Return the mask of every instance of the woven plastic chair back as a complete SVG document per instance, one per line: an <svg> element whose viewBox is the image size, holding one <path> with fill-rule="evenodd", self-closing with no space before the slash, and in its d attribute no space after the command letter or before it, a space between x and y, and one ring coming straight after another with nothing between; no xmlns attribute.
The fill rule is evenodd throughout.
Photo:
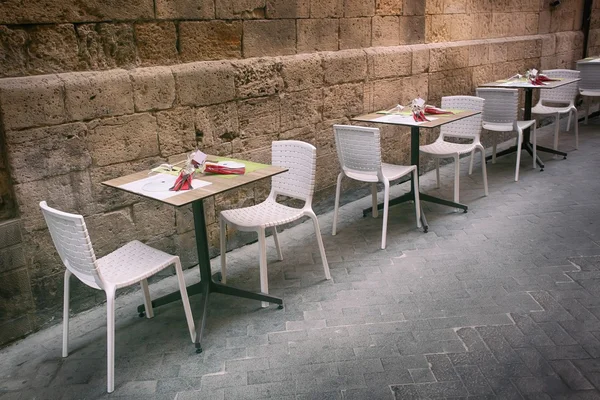
<svg viewBox="0 0 600 400"><path fill-rule="evenodd" d="M448 96L442 97L441 106L444 109L465 110L481 112L479 114L450 123L446 124L441 127L441 134L445 137L453 137L471 139L477 139L480 137L482 125L482 114L485 101L483 98L472 96Z"/></svg>
<svg viewBox="0 0 600 400"><path fill-rule="evenodd" d="M562 103L571 104L574 100L578 93L578 82L573 82L573 83L565 85L552 89L544 90L540 90L540 99L544 102ZM541 71L550 78L556 78L575 79L580 77L580 71L564 69L555 69L549 70Z"/></svg>
<svg viewBox="0 0 600 400"><path fill-rule="evenodd" d="M277 175L272 178L272 190L277 194L287 196L306 201L311 201L314 192L316 165L316 148L312 145L303 141L289 140L275 141L272 144L272 164L276 166L288 168L288 172Z"/></svg>
<svg viewBox="0 0 600 400"><path fill-rule="evenodd" d="M485 99L482 117L482 121L486 123L499 124L512 124L517 120L518 112L518 89L488 88L477 88L476 91L477 96Z"/></svg>
<svg viewBox="0 0 600 400"><path fill-rule="evenodd" d="M338 125L333 125L338 158L341 166L344 171L377 176L381 168L380 130L376 128L372 128L356 126Z"/></svg>
<svg viewBox="0 0 600 400"><path fill-rule="evenodd" d="M579 89L583 91L583 90L587 90L596 91L600 90L600 69L598 63L578 63L577 67L580 72L581 81L579 81Z"/></svg>
<svg viewBox="0 0 600 400"><path fill-rule="evenodd" d="M103 283L97 271L97 266L95 254L88 233L84 219L81 215L66 213L49 207L45 201L41 201L40 205L50 233L55 246L64 265L79 279L93 287L103 288Z"/></svg>

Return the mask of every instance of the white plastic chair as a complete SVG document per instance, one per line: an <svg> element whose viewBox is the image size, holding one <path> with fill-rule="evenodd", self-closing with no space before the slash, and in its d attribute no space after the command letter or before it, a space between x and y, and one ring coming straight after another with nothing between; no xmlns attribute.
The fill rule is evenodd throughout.
<svg viewBox="0 0 600 400"><path fill-rule="evenodd" d="M193 343L195 339L195 327L179 257L171 255L148 246L138 241L132 241L108 255L97 259L94 252L84 219L81 215L67 213L49 207L43 200L40 205L54 244L61 259L66 268L64 278L63 341L62 357L68 357L69 297L69 281L72 274L85 284L93 288L105 291L107 299L107 389L109 393L114 391L115 300L116 289L140 283L142 290L147 318L153 318L153 311L148 287L147 278L171 265L175 267L190 335Z"/></svg>
<svg viewBox="0 0 600 400"><path fill-rule="evenodd" d="M482 120L482 125L484 129L494 132L517 132L517 143L515 181L518 181L521 154L523 138L523 130L529 127L531 128L531 133L533 152L533 168L536 169L536 127L535 120L523 121L518 121L518 89L490 88L477 88L476 91L477 96L485 99ZM496 162L496 157L497 139L495 133L493 136L493 146L492 163Z"/></svg>
<svg viewBox="0 0 600 400"><path fill-rule="evenodd" d="M441 186L440 185L439 162L440 158L454 158L455 167L454 188L454 202L459 203L460 155L470 153L472 155L468 174L472 174L473 162L473 157L475 150L480 150L482 159L482 170L485 196L488 196L488 191L487 176L485 158L485 150L480 141L482 122L482 115L478 114L442 126L439 137L431 144L420 146L420 152L434 157L436 162L436 169L437 187ZM450 96L441 98L441 107L445 109L451 109L475 111L482 112L484 105L484 99L472 96ZM455 143L444 140L448 138L470 139L472 143Z"/></svg>
<svg viewBox="0 0 600 400"><path fill-rule="evenodd" d="M594 62L582 62L577 64L577 69L580 71L579 92L582 96L589 97L600 97L600 63ZM586 99L586 111L584 123L588 125L588 117L590 113L590 109L591 99Z"/></svg>
<svg viewBox="0 0 600 400"><path fill-rule="evenodd" d="M538 102L531 110L532 114L543 115L554 115L556 119L555 124L554 149L557 150L558 146L560 119L561 114L568 114L567 131L570 127L571 117L572 113L575 120L575 148L578 149L578 126L577 109L574 104L578 91L578 81L552 89L540 90L540 97ZM551 78L563 78L572 79L579 78L580 72L579 71L563 69L556 69L552 70L546 70L542 73ZM556 105L548 105L549 102Z"/></svg>
<svg viewBox="0 0 600 400"><path fill-rule="evenodd" d="M220 213L220 241L222 282L226 283L226 224L230 225L241 231L256 231L259 239L259 260L261 289L262 293L268 293L268 281L265 230L271 227L279 261L283 258L277 234L277 226L292 222L306 216L312 219L319 248L326 279L331 279L330 273L317 217L312 208L312 198L314 193L316 164L316 148L309 143L293 140L286 140L272 142L272 165L287 168L287 172L272 177L272 186L270 194L266 200L253 206L237 209L225 210ZM304 201L303 208L295 208L284 205L277 202L277 195L285 196ZM262 307L267 307L270 303L262 302Z"/></svg>
<svg viewBox="0 0 600 400"><path fill-rule="evenodd" d="M337 182L332 235L336 235L342 177L346 176L359 181L371 183L372 195L372 214L374 218L378 217L377 198L377 183L381 181L384 185L384 208L381 249L386 248L390 182L412 173L415 196L415 207L417 227L421 228L418 175L416 165L405 166L383 163L381 155L380 134L379 129L358 126L334 125L333 127L338 157L343 171L338 175Z"/></svg>

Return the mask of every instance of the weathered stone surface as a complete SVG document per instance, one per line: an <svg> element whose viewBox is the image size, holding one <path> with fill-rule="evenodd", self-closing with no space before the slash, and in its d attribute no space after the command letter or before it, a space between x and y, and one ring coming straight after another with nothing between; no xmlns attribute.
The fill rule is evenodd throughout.
<svg viewBox="0 0 600 400"><path fill-rule="evenodd" d="M15 183L23 183L38 180L57 175L67 174L72 171L78 171L87 168L91 163L91 157L86 147L85 138L87 130L84 123L76 123L47 128L32 129L33 132L18 131L20 138L29 137L42 137L37 140L22 141L18 143L12 142L8 148L9 161Z"/></svg>
<svg viewBox="0 0 600 400"><path fill-rule="evenodd" d="M482 13L484 12L488 13L492 11L493 7L492 5L493 1L491 0L468 0L467 3L467 12L474 13Z"/></svg>
<svg viewBox="0 0 600 400"><path fill-rule="evenodd" d="M425 14L429 15L432 14L439 14L443 13L443 10L444 0L427 0L425 3ZM419 0L407 0L413 3L417 2Z"/></svg>
<svg viewBox="0 0 600 400"><path fill-rule="evenodd" d="M266 0L266 17L270 19L293 18L308 18L310 9L310 0Z"/></svg>
<svg viewBox="0 0 600 400"><path fill-rule="evenodd" d="M334 84L357 81L361 81L365 79L367 74L367 61L366 54L361 50L346 50L333 53L323 53L323 58L324 78L326 83Z"/></svg>
<svg viewBox="0 0 600 400"><path fill-rule="evenodd" d="M90 0L71 0L58 2L43 0L28 1L26 8L20 0L9 0L3 2L0 12L0 24L54 23L71 22L140 20L151 19L154 15L154 5L152 0L135 0L124 3L117 0L100 1Z"/></svg>
<svg viewBox="0 0 600 400"><path fill-rule="evenodd" d="M245 19L266 18L266 0L216 0L215 3L216 15L217 19Z"/></svg>
<svg viewBox="0 0 600 400"><path fill-rule="evenodd" d="M101 23L99 24L83 24L76 27L78 39L80 64L78 69L103 69L120 67L127 68L136 66L137 59L133 25L126 23Z"/></svg>
<svg viewBox="0 0 600 400"><path fill-rule="evenodd" d="M376 16L372 18L372 46L394 46L399 44L400 40L399 17L395 16Z"/></svg>
<svg viewBox="0 0 600 400"><path fill-rule="evenodd" d="M444 3L444 7L443 12L446 14L451 14L466 13L467 11L467 5L468 1L466 0L445 0Z"/></svg>
<svg viewBox="0 0 600 400"><path fill-rule="evenodd" d="M479 39L490 38L494 36L491 30L492 22L492 13L482 13L480 14L476 14L472 16L472 23L471 25L472 35L474 39Z"/></svg>
<svg viewBox="0 0 600 400"><path fill-rule="evenodd" d="M175 63L178 59L177 44L177 32L175 24L169 21L163 22L141 23L135 24L135 30L137 47L137 51L141 65L166 65Z"/></svg>
<svg viewBox="0 0 600 400"><path fill-rule="evenodd" d="M322 106L323 99L321 89L309 90L284 94L281 99L281 132L296 128L307 126L315 123L321 120Z"/></svg>
<svg viewBox="0 0 600 400"><path fill-rule="evenodd" d="M323 84L324 78L324 74L321 62L321 57L313 54L300 54L302 55L281 58L282 64L281 75L283 78L286 91L297 91L317 87Z"/></svg>
<svg viewBox="0 0 600 400"><path fill-rule="evenodd" d="M70 120L74 121L91 119L106 116L113 116L132 113L134 109L132 85L127 71L121 70L113 70L104 72L92 72L72 73L60 75L65 87L65 106Z"/></svg>
<svg viewBox="0 0 600 400"><path fill-rule="evenodd" d="M473 93L472 72L467 68L462 69L455 69L431 74L429 80L429 94L428 101L436 103L444 96L460 93Z"/></svg>
<svg viewBox="0 0 600 400"><path fill-rule="evenodd" d="M491 65L482 65L473 67L473 71L472 75L473 85L475 88L482 84L490 82L492 80L493 68Z"/></svg>
<svg viewBox="0 0 600 400"><path fill-rule="evenodd" d="M0 52L3 56L0 59L0 77L25 75L27 68L27 56L26 43L28 39L28 35L24 29L8 27L0 25Z"/></svg>
<svg viewBox="0 0 600 400"><path fill-rule="evenodd" d="M136 112L171 108L174 104L176 92L175 83L175 79L170 68L166 67L153 67L149 68L142 68L136 69L130 72L133 89L134 104Z"/></svg>
<svg viewBox="0 0 600 400"><path fill-rule="evenodd" d="M188 61L215 60L241 57L242 23L238 21L191 21L179 23L179 38L180 56L183 61Z"/></svg>
<svg viewBox="0 0 600 400"><path fill-rule="evenodd" d="M396 104L407 104L416 97L421 97L428 100L428 75L424 74L404 78L380 80L373 83L373 109L381 110Z"/></svg>
<svg viewBox="0 0 600 400"><path fill-rule="evenodd" d="M194 114L191 108L182 107L156 113L156 119L158 127L158 140L161 156L165 157L193 150L196 146L196 138L194 124Z"/></svg>
<svg viewBox="0 0 600 400"><path fill-rule="evenodd" d="M60 124L66 120L66 115L64 101L64 84L56 75L45 75L32 77L0 79L0 109L3 127L7 130L25 128L43 125L49 125Z"/></svg>
<svg viewBox="0 0 600 400"><path fill-rule="evenodd" d="M215 17L215 9L213 1L183 0L155 0L156 16L159 19L181 19L185 20L204 19L211 19Z"/></svg>
<svg viewBox="0 0 600 400"><path fill-rule="evenodd" d="M27 50L28 56L28 69L38 73L50 73L76 69L78 62L78 50L77 39L74 27L70 24L61 24L59 25L39 25L30 30L29 34Z"/></svg>
<svg viewBox="0 0 600 400"><path fill-rule="evenodd" d="M200 63L195 63L178 65L172 67L178 90L178 100L181 105L200 106L214 104L228 101L234 99L235 95L234 76L233 69L230 63L224 62L204 62Z"/></svg>
<svg viewBox="0 0 600 400"><path fill-rule="evenodd" d="M175 225L175 208L167 204L155 201L142 201L133 205L132 210L132 216L135 226L135 235L138 240L145 241L157 238L157 236L168 236L172 235L176 232Z"/></svg>
<svg viewBox="0 0 600 400"><path fill-rule="evenodd" d="M469 46L469 66L474 66L481 65L489 63L489 45L485 44L479 44L475 45Z"/></svg>
<svg viewBox="0 0 600 400"><path fill-rule="evenodd" d="M310 18L338 18L343 16L344 10L344 0L332 0L330 1L315 1L311 2L310 7Z"/></svg>
<svg viewBox="0 0 600 400"><path fill-rule="evenodd" d="M450 70L462 68L469 66L469 46L453 46L449 47L443 46L445 47L432 48L430 52L430 72L433 72L445 70Z"/></svg>
<svg viewBox="0 0 600 400"><path fill-rule="evenodd" d="M306 52L310 52L334 50L338 49L338 19L301 19L297 21L297 50L299 53Z"/></svg>
<svg viewBox="0 0 600 400"><path fill-rule="evenodd" d="M371 18L348 18L340 19L339 24L339 50L359 48L367 48L371 46Z"/></svg>
<svg viewBox="0 0 600 400"><path fill-rule="evenodd" d="M352 17L373 16L375 13L375 1L353 0L344 0L344 17Z"/></svg>
<svg viewBox="0 0 600 400"><path fill-rule="evenodd" d="M351 118L362 113L363 111L363 95L364 91L363 84L345 84L341 85L331 86L323 89L323 118L327 120L342 118Z"/></svg>
<svg viewBox="0 0 600 400"><path fill-rule="evenodd" d="M100 214L96 214L86 217L86 224L93 242L95 252L97 256L101 257L115 250L126 243L137 238L136 228L131 207Z"/></svg>
<svg viewBox="0 0 600 400"><path fill-rule="evenodd" d="M538 33L542 34L551 32L551 23L552 19L550 11L542 11L539 13L538 26Z"/></svg>
<svg viewBox="0 0 600 400"><path fill-rule="evenodd" d="M149 114L136 114L134 115L117 117L93 121L88 125L89 133L87 138L89 150L95 166L102 166L159 155L159 151L157 135L157 125L155 117Z"/></svg>
<svg viewBox="0 0 600 400"><path fill-rule="evenodd" d="M406 15L421 15L421 16L426 14L426 7L428 7L430 2L434 3L437 1L430 0L426 1L416 0L404 0L403 7L403 14Z"/></svg>
<svg viewBox="0 0 600 400"><path fill-rule="evenodd" d="M396 48L388 48L382 47L380 48L374 48L366 49L368 68L368 74L370 78L377 79L385 78L389 77L406 76L411 74L412 66L412 51L404 49L400 50Z"/></svg>
<svg viewBox="0 0 600 400"><path fill-rule="evenodd" d="M426 24L424 16L402 16L399 21L400 31L399 38L400 44L411 44L424 43L425 39L425 30Z"/></svg>
<svg viewBox="0 0 600 400"><path fill-rule="evenodd" d="M508 49L507 44L503 42L498 42L496 41L489 44L489 59L490 63L496 63L503 62L507 61L508 57Z"/></svg>
<svg viewBox="0 0 600 400"><path fill-rule="evenodd" d="M427 42L440 42L466 40L471 39L472 19L474 17L469 14L445 14L441 15L433 15L427 17ZM417 22L413 22L413 29L418 28Z"/></svg>
<svg viewBox="0 0 600 400"><path fill-rule="evenodd" d="M583 38L581 32L560 32L555 35L556 39L556 47L555 49L556 53L562 53L570 51L576 49L582 48Z"/></svg>
<svg viewBox="0 0 600 400"><path fill-rule="evenodd" d="M429 71L430 51L429 47L425 46L414 46L412 50L412 74L418 74Z"/></svg>
<svg viewBox="0 0 600 400"><path fill-rule="evenodd" d="M273 55L271 56L296 54L296 24L294 20L263 20L259 21L244 21L243 26L244 35L243 40L243 56L246 58Z"/></svg>
<svg viewBox="0 0 600 400"><path fill-rule="evenodd" d="M3 283L0 286L0 309L2 313L0 320L4 321L15 318L25 314L33 308L31 290L29 283L29 277L26 268L20 268L15 270L0 274L0 279Z"/></svg>
<svg viewBox="0 0 600 400"><path fill-rule="evenodd" d="M238 103L239 132L242 139L270 133L275 133L279 132L280 122L280 101L279 96L273 96L264 98L247 100Z"/></svg>
<svg viewBox="0 0 600 400"><path fill-rule="evenodd" d="M283 79L280 74L282 67L282 63L276 59L251 59L232 62L234 70L234 79L236 90L236 98L240 99L245 98L266 96L278 93L283 89Z"/></svg>
<svg viewBox="0 0 600 400"><path fill-rule="evenodd" d="M207 107L197 108L195 114L194 119L196 139L203 146L213 146L225 142L230 142L235 138L239 137L239 130L238 115L236 103L231 102Z"/></svg>
<svg viewBox="0 0 600 400"><path fill-rule="evenodd" d="M376 0L375 5L375 15L401 15L403 10L403 0Z"/></svg>
<svg viewBox="0 0 600 400"><path fill-rule="evenodd" d="M177 254L179 255L183 268L188 268L194 265L198 265L198 257L196 243L196 237L194 231L188 231L188 232L177 234L174 237L175 245L177 249Z"/></svg>

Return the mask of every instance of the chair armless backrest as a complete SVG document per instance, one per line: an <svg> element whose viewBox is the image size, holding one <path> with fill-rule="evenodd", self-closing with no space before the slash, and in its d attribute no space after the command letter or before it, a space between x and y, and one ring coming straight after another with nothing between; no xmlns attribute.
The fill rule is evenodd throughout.
<svg viewBox="0 0 600 400"><path fill-rule="evenodd" d="M540 100L544 102L562 103L569 104L573 104L578 92L578 82L573 82L573 83L565 85L552 89L544 89L540 90ZM576 79L580 77L580 71L564 69L554 69L550 70L545 70L541 72L551 78Z"/></svg>
<svg viewBox="0 0 600 400"><path fill-rule="evenodd" d="M83 282L95 288L103 288L103 283L98 273L96 259L88 233L84 219L81 215L66 213L49 207L45 201L41 201L40 206L51 236L57 251L65 267Z"/></svg>
<svg viewBox="0 0 600 400"><path fill-rule="evenodd" d="M518 117L518 89L488 88L477 88L476 90L477 96L485 99L483 110L482 119L483 123L498 124L510 124L515 125Z"/></svg>
<svg viewBox="0 0 600 400"><path fill-rule="evenodd" d="M446 124L441 127L441 133L442 137L453 137L479 140L482 127L482 114L485 101L483 98L472 96L448 96L442 97L441 106L444 109L465 110L481 112L479 114L450 123Z"/></svg>
<svg viewBox="0 0 600 400"><path fill-rule="evenodd" d="M272 142L272 165L287 168L287 172L277 175L272 178L272 192L276 195L282 195L310 202L314 192L316 164L316 148L312 145L305 142L294 140L283 140Z"/></svg>
<svg viewBox="0 0 600 400"><path fill-rule="evenodd" d="M579 81L579 87L580 91L587 90L593 90L595 91L600 90L600 64L593 62L591 63L578 63L577 68L580 72L581 81Z"/></svg>
<svg viewBox="0 0 600 400"><path fill-rule="evenodd" d="M372 175L375 182L381 177L381 166L382 160L380 142L380 133L379 129L359 126L339 125L333 125L337 153L342 170L351 177L353 172L363 175Z"/></svg>

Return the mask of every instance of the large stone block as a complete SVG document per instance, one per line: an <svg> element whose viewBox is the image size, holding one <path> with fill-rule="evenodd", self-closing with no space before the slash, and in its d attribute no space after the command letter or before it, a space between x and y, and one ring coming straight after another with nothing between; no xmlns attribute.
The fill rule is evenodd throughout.
<svg viewBox="0 0 600 400"><path fill-rule="evenodd" d="M372 46L397 46L400 42L400 29L399 24L400 18L397 16L376 16L372 18Z"/></svg>
<svg viewBox="0 0 600 400"><path fill-rule="evenodd" d="M233 69L230 63L224 62L204 62L200 63L192 63L173 66L172 70L175 77L178 90L178 97L180 105L200 106L226 102L234 99L235 95L234 76Z"/></svg>
<svg viewBox="0 0 600 400"><path fill-rule="evenodd" d="M367 77L367 58L365 52L361 50L346 50L343 51L323 53L323 58L324 78L326 83L331 84L336 84L349 82L362 81Z"/></svg>
<svg viewBox="0 0 600 400"><path fill-rule="evenodd" d="M343 16L344 10L344 0L333 0L329 1L325 0L320 0L318 1L311 1L310 8L310 18L338 18Z"/></svg>
<svg viewBox="0 0 600 400"><path fill-rule="evenodd" d="M283 79L281 76L282 62L276 59L268 58L270 59L250 59L232 62L234 70L234 80L236 88L236 98L239 99L254 97L269 96L280 92L283 88Z"/></svg>
<svg viewBox="0 0 600 400"><path fill-rule="evenodd" d="M15 318L25 314L32 309L33 304L28 273L26 268L20 268L18 269L0 274L0 279L3 283L0 286L0 321L4 321Z"/></svg>
<svg viewBox="0 0 600 400"><path fill-rule="evenodd" d="M513 18L513 13L507 12L493 12L492 15L492 22L490 28L490 37L504 37L511 36L511 22Z"/></svg>
<svg viewBox="0 0 600 400"><path fill-rule="evenodd" d="M327 120L342 118L351 118L362 113L363 111L363 99L364 89L363 84L345 84L341 85L331 86L323 89L323 118Z"/></svg>
<svg viewBox="0 0 600 400"><path fill-rule="evenodd" d="M489 43L489 62L494 64L507 61L508 57L508 48L507 43L498 41L494 41Z"/></svg>
<svg viewBox="0 0 600 400"><path fill-rule="evenodd" d="M509 61L522 59L529 58L540 57L542 54L542 40L527 40L525 41L518 41L510 42L507 46L507 60Z"/></svg>
<svg viewBox="0 0 600 400"><path fill-rule="evenodd" d="M556 53L562 53L570 51L576 49L582 49L583 37L581 33L575 32L559 32L555 34L556 40L556 47L555 49Z"/></svg>
<svg viewBox="0 0 600 400"><path fill-rule="evenodd" d="M152 67L150 68L142 68L136 69L130 72L133 88L134 103L136 112L171 108L175 100L175 95L176 91L175 84L175 79L170 68L166 67Z"/></svg>
<svg viewBox="0 0 600 400"><path fill-rule="evenodd" d="M80 65L78 69L105 69L121 67L122 68L130 68L137 65L137 57L136 40L134 34L133 24L128 23L102 23L98 24L84 24L76 26L78 39Z"/></svg>
<svg viewBox="0 0 600 400"><path fill-rule="evenodd" d="M0 250L0 273L20 268L26 265L23 246L17 245L18 246L7 247Z"/></svg>
<svg viewBox="0 0 600 400"><path fill-rule="evenodd" d="M57 2L53 1L39 0L28 1L25 7L21 0L8 0L3 2L0 12L0 24L16 24L49 23L76 22L103 21L117 21L146 20L154 18L154 5L152 0L136 0L125 2L114 0L103 1L91 0L70 0Z"/></svg>
<svg viewBox="0 0 600 400"><path fill-rule="evenodd" d="M440 72L431 74L429 80L429 96L428 101L435 103L439 103L440 99L444 96L460 94L467 95L472 95L474 92L472 77L472 71L468 68Z"/></svg>
<svg viewBox="0 0 600 400"><path fill-rule="evenodd" d="M469 46L458 45L460 46L447 46L435 48L432 48L430 52L430 72L434 72L446 70L450 70L468 67L469 65Z"/></svg>
<svg viewBox="0 0 600 400"><path fill-rule="evenodd" d="M538 24L538 33L541 34L550 33L551 31L551 27L552 17L550 11L542 11L539 13Z"/></svg>
<svg viewBox="0 0 600 400"><path fill-rule="evenodd" d="M375 13L375 1L369 0L344 0L344 17L352 17L373 16Z"/></svg>
<svg viewBox="0 0 600 400"><path fill-rule="evenodd" d="M166 65L176 63L178 59L177 42L177 30L174 22L168 21L163 22L157 22L141 23L135 24L135 31L137 42L137 51L141 65Z"/></svg>
<svg viewBox="0 0 600 400"><path fill-rule="evenodd" d="M476 88L481 85L489 82L493 80L493 65L481 65L473 67L472 78L473 82L473 86Z"/></svg>
<svg viewBox="0 0 600 400"><path fill-rule="evenodd" d="M215 6L213 1L183 0L155 0L156 16L158 19L181 20L211 19L215 19Z"/></svg>
<svg viewBox="0 0 600 400"><path fill-rule="evenodd" d="M136 114L134 115L111 118L93 121L88 125L89 133L87 139L94 166L103 166L159 155L159 150L157 136L157 125L156 118L149 114Z"/></svg>
<svg viewBox="0 0 600 400"><path fill-rule="evenodd" d="M301 19L297 21L297 51L301 53L334 50L338 49L338 19Z"/></svg>
<svg viewBox="0 0 600 400"><path fill-rule="evenodd" d="M4 55L0 59L0 77L25 75L27 70L27 62L28 56L26 44L28 39L28 35L24 29L9 27L0 25L0 53Z"/></svg>
<svg viewBox="0 0 600 400"><path fill-rule="evenodd" d="M320 89L314 89L298 92L286 93L281 96L281 133L294 128L299 128L314 124L321 120L323 101L322 93Z"/></svg>
<svg viewBox="0 0 600 400"><path fill-rule="evenodd" d="M8 130L25 128L43 125L53 125L63 123L66 119L64 99L64 86L62 80L55 75L44 75L31 77L0 79L0 110L4 129Z"/></svg>
<svg viewBox="0 0 600 400"><path fill-rule="evenodd" d="M239 130L238 115L236 103L232 102L212 106L196 108L194 119L196 135L196 139L202 147L214 146L226 142L230 142L239 136Z"/></svg>
<svg viewBox="0 0 600 400"><path fill-rule="evenodd" d="M488 13L492 12L493 8L493 0L467 0L467 12L472 13Z"/></svg>
<svg viewBox="0 0 600 400"><path fill-rule="evenodd" d="M28 56L28 69L36 71L36 73L47 73L67 71L77 69L78 61L78 45L75 30L73 24L61 24L57 25L36 25L29 31L29 35L27 48Z"/></svg>
<svg viewBox="0 0 600 400"><path fill-rule="evenodd" d="M371 46L371 19L366 17L364 18L348 18L340 19L339 24L339 50L361 48L367 48Z"/></svg>
<svg viewBox="0 0 600 400"><path fill-rule="evenodd" d="M195 235L194 231L190 231L181 233L174 236L175 245L177 250L176 251L180 258L183 267L188 268L198 264L198 257L196 244Z"/></svg>
<svg viewBox="0 0 600 400"><path fill-rule="evenodd" d="M424 16L402 16L399 21L400 31L399 38L400 44L411 44L424 43L425 41L426 24Z"/></svg>
<svg viewBox="0 0 600 400"><path fill-rule="evenodd" d="M297 91L322 86L324 79L324 74L322 66L322 62L320 56L315 54L302 54L297 56L283 57L281 59L282 64L281 75L283 78L286 91Z"/></svg>
<svg viewBox="0 0 600 400"><path fill-rule="evenodd" d="M32 332L33 328L31 324L30 319L28 315L24 315L20 317L0 323L0 345L8 344L14 340L18 339Z"/></svg>
<svg viewBox="0 0 600 400"><path fill-rule="evenodd" d="M445 0L444 3L444 7L443 12L446 14L455 14L466 13L467 11L467 5L468 1L466 0Z"/></svg>
<svg viewBox="0 0 600 400"><path fill-rule="evenodd" d="M243 54L245 58L265 56L288 55L296 53L296 25L295 20L288 19L286 20L272 20L250 21L244 21L243 26L244 37L243 38Z"/></svg>
<svg viewBox="0 0 600 400"><path fill-rule="evenodd" d="M478 44L469 46L469 66L474 66L481 65L489 63L489 44Z"/></svg>
<svg viewBox="0 0 600 400"><path fill-rule="evenodd" d="M412 74L418 74L430 71L429 70L430 52L429 47L421 45L423 46L413 46L412 51Z"/></svg>
<svg viewBox="0 0 600 400"><path fill-rule="evenodd" d="M19 219L15 219L11 220L0 222L0 249L3 248L17 245L22 242L21 225ZM2 269L0 267L0 272Z"/></svg>
<svg viewBox="0 0 600 400"><path fill-rule="evenodd" d="M124 70L113 70L109 71L73 73L60 75L65 84L65 105L69 119L73 121L84 120L107 116L129 114L134 111L133 92L129 74Z"/></svg>
<svg viewBox="0 0 600 400"><path fill-rule="evenodd" d="M133 205L132 210L132 216L135 226L135 236L141 241L147 241L151 239L155 239L162 236L169 236L175 234L176 230L175 225L175 208L167 204L149 200L147 201L142 201Z"/></svg>
<svg viewBox="0 0 600 400"><path fill-rule="evenodd" d="M280 100L279 96L272 96L270 97L246 100L238 103L239 132L242 139L251 137L260 136L264 134L279 132L280 124Z"/></svg>
<svg viewBox="0 0 600 400"><path fill-rule="evenodd" d="M97 257L101 257L110 253L132 240L137 240L139 236L136 230L136 223L133 216L132 206L126 208L100 214L91 215L86 217L86 223ZM166 231L170 227L165 227ZM161 203L156 202L157 205Z"/></svg>
<svg viewBox="0 0 600 400"><path fill-rule="evenodd" d="M549 34L547 35L543 35L541 40L542 42L542 46L541 55L544 56L549 56L555 54L556 46L556 39L555 35L551 35Z"/></svg>
<svg viewBox="0 0 600 400"><path fill-rule="evenodd" d="M85 123L74 123L45 128L39 128L28 131L13 132L9 134L11 142L8 146L8 157L14 183L23 183L38 180L57 175L67 174L72 171L84 170L91 165L91 158L86 146L85 139L87 131ZM21 140L25 138L40 138L37 140ZM18 136L16 142L14 136Z"/></svg>
<svg viewBox="0 0 600 400"><path fill-rule="evenodd" d="M380 48L374 48L366 49L365 51L367 55L368 74L371 79L378 79L390 77L405 76L410 75L412 70L412 53L410 49L391 47L382 47Z"/></svg>
<svg viewBox="0 0 600 400"><path fill-rule="evenodd" d="M215 0L216 18L219 19L247 19L266 18L266 0Z"/></svg>
<svg viewBox="0 0 600 400"><path fill-rule="evenodd" d="M425 13L426 15L437 14L442 14L443 12L444 0L429 0L425 1ZM406 0L412 2L414 3L420 0Z"/></svg>
<svg viewBox="0 0 600 400"><path fill-rule="evenodd" d="M242 43L242 23L239 21L220 21L201 21L179 22L179 39L180 57L183 62L207 60L215 60L241 57Z"/></svg>
<svg viewBox="0 0 600 400"><path fill-rule="evenodd" d="M308 18L310 10L310 0L267 0L266 9L266 17L270 19L295 18Z"/></svg>
<svg viewBox="0 0 600 400"><path fill-rule="evenodd" d="M418 97L428 100L428 74L423 74L397 79L390 79L375 81L373 84L373 110L378 110L387 109L397 104L406 104Z"/></svg>
<svg viewBox="0 0 600 400"><path fill-rule="evenodd" d="M472 15L472 20L471 31L473 39L482 39L494 37L492 30L492 13L480 13Z"/></svg>
<svg viewBox="0 0 600 400"><path fill-rule="evenodd" d="M403 0L376 0L375 5L375 15L401 15L403 10Z"/></svg>
<svg viewBox="0 0 600 400"><path fill-rule="evenodd" d="M155 113L158 127L158 138L161 157L168 157L172 155L190 151L196 148L196 137L194 125L194 115L193 110L187 107L181 107Z"/></svg>
<svg viewBox="0 0 600 400"><path fill-rule="evenodd" d="M426 4L429 1L415 0L404 0L403 5L403 15L417 15L421 16L425 15L426 11Z"/></svg>

